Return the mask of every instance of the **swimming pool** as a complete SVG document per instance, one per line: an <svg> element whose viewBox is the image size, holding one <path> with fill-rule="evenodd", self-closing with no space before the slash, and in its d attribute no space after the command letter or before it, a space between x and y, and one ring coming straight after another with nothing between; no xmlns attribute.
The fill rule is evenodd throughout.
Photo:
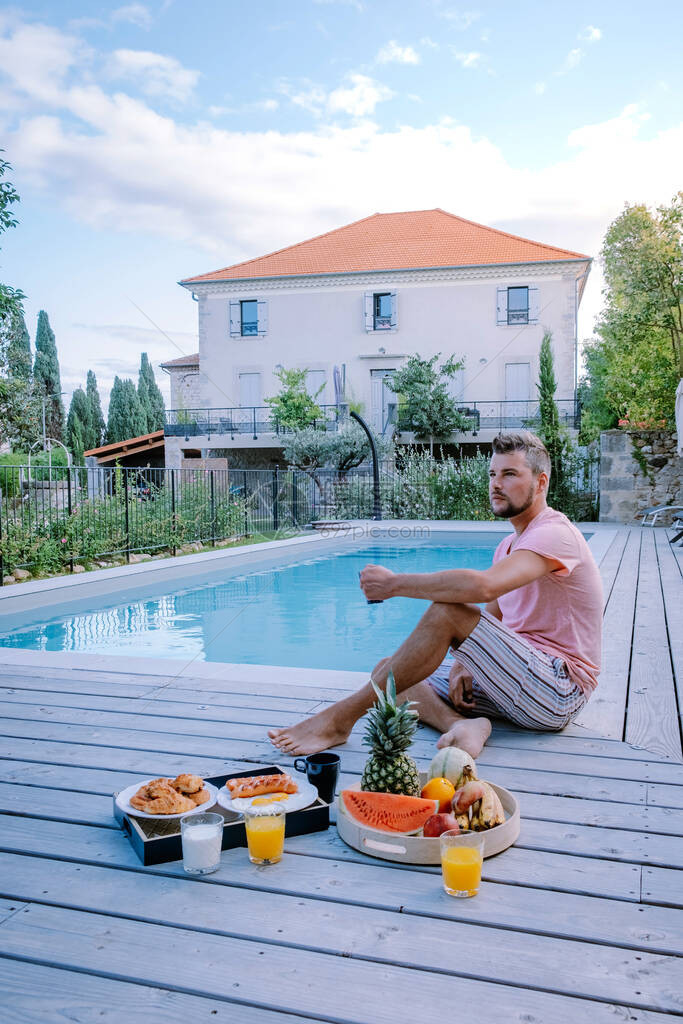
<svg viewBox="0 0 683 1024"><path fill-rule="evenodd" d="M380 605L368 605L358 585L358 570L373 561L399 572L426 572L449 568L487 568L502 532L459 532L407 538L377 538L369 542L337 545L306 557L305 551L286 564L265 565L257 560L206 572L181 585L167 583L141 595L139 586L106 599L61 603L59 616L42 613L42 619L26 626L27 619L0 635L0 646L20 649L179 659L225 663L265 664L307 668L367 671L380 657L391 652L405 638L426 608L428 603L399 597Z"/></svg>

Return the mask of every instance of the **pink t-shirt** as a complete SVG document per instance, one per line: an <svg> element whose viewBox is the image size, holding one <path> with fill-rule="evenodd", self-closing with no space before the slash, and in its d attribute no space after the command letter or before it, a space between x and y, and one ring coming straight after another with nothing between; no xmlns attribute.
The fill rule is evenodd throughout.
<svg viewBox="0 0 683 1024"><path fill-rule="evenodd" d="M533 519L521 534L507 537L498 545L493 559L494 563L517 550L529 550L559 562L564 567L497 598L504 625L524 637L536 648L565 661L570 676L589 695L595 689L600 668L603 603L602 583L599 571L584 537L565 515L548 507Z"/></svg>

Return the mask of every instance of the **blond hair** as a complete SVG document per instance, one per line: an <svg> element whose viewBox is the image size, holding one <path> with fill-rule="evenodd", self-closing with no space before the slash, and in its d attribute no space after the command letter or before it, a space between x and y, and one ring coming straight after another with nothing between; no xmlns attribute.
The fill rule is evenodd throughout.
<svg viewBox="0 0 683 1024"><path fill-rule="evenodd" d="M529 431L522 430L503 432L499 433L492 441L493 452L497 454L508 454L514 451L520 451L524 453L526 461L535 476L539 476L543 471L550 479L551 465L550 458L547 450L541 439Z"/></svg>

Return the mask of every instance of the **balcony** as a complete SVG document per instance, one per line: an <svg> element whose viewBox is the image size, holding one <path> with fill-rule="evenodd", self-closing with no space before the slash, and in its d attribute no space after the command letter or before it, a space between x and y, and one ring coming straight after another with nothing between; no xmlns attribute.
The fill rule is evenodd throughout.
<svg viewBox="0 0 683 1024"><path fill-rule="evenodd" d="M282 436L292 432L291 428L281 426L273 416L273 410L270 406L242 407L187 409L165 409L164 436L180 436L188 440L192 437L217 435L231 439L249 437L256 441L263 434L275 437ZM334 432L348 418L348 406L344 404L337 405L320 405L321 417L313 421L310 425L317 429Z"/></svg>
<svg viewBox="0 0 683 1024"><path fill-rule="evenodd" d="M463 432L476 436L481 432L495 432L511 429L532 429L540 424L541 419L539 402L535 400L507 401L475 401L465 405L458 406L458 411L469 420L469 425ZM580 403L575 399L556 400L561 425L571 429L580 429ZM408 420L402 416L399 406L397 419L394 425L400 432L410 432L412 428Z"/></svg>

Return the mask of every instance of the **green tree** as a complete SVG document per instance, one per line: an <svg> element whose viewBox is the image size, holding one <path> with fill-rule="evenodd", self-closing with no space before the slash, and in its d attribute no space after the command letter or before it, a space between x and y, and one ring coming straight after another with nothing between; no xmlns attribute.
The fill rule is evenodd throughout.
<svg viewBox="0 0 683 1024"><path fill-rule="evenodd" d="M54 333L50 326L47 313L41 309L39 313L36 337L36 351L34 367L34 382L37 396L45 401L45 421L46 435L60 441L63 439L64 423L64 409L61 397L61 385L60 370Z"/></svg>
<svg viewBox="0 0 683 1024"><path fill-rule="evenodd" d="M146 433L146 416L140 403L134 383L131 379L122 380L116 375L111 392L107 428L107 439L108 443L126 440Z"/></svg>
<svg viewBox="0 0 683 1024"><path fill-rule="evenodd" d="M88 435L85 450L101 446L104 442L106 427L102 411L101 402L95 374L92 370L88 370L86 385L86 394L88 402Z"/></svg>
<svg viewBox="0 0 683 1024"><path fill-rule="evenodd" d="M15 338L16 310L11 309L0 317L0 444L9 443L12 448L18 447L26 450L40 435L40 404L35 395L32 379L11 374L9 364L9 354Z"/></svg>
<svg viewBox="0 0 683 1024"><path fill-rule="evenodd" d="M436 367L440 357L440 353L427 360L416 354L409 358L405 365L390 378L386 379L387 386L399 396L399 429L414 432L416 440L429 441L431 455L433 451L434 440L447 440L454 431L467 429L470 423L457 409L455 399L448 394L448 383L464 365L464 360L456 361L453 354L440 366Z"/></svg>
<svg viewBox="0 0 683 1024"><path fill-rule="evenodd" d="M12 165L0 157L0 235L10 228L15 227L18 222L9 208L20 201L19 195L11 182L4 180L7 172ZM25 295L19 290L7 285L0 283L0 319L4 319L8 314L17 314L23 311L22 303ZM0 153L5 152L1 148Z"/></svg>
<svg viewBox="0 0 683 1024"><path fill-rule="evenodd" d="M557 387L551 341L552 337L551 332L546 330L543 336L540 349L538 390L540 411L540 426L538 432L548 451L551 462L551 474L548 495L549 504L555 508L564 492L565 458L572 446L568 433L560 424L558 409L554 398Z"/></svg>
<svg viewBox="0 0 683 1024"><path fill-rule="evenodd" d="M328 460L329 464L335 471L339 479L344 479L350 470L360 465L371 457L371 450L369 441L364 431L354 424L346 426L330 436L331 442ZM380 435L374 435L374 440L377 456L380 462L388 457L392 451L394 445L390 439Z"/></svg>
<svg viewBox="0 0 683 1024"><path fill-rule="evenodd" d="M30 338L22 310L16 309L9 313L8 319L9 333L8 331L7 367L10 377L23 379L28 382L31 378L32 360Z"/></svg>
<svg viewBox="0 0 683 1024"><path fill-rule="evenodd" d="M265 398L265 403L272 408L272 420L278 427L293 430L301 430L317 420L323 420L323 412L315 401L324 388L322 384L313 397L306 391L306 370L282 368L274 374L281 383L281 389L277 396Z"/></svg>
<svg viewBox="0 0 683 1024"><path fill-rule="evenodd" d="M70 405L66 426L66 444L72 453L75 464L81 464L84 456L84 451L89 450L91 437L90 422L90 409L88 399L83 389L79 387L74 391Z"/></svg>
<svg viewBox="0 0 683 1024"><path fill-rule="evenodd" d="M146 418L146 434L162 429L164 425L164 414L165 408L163 396L155 380L153 369L146 353L141 354L141 362L138 385L138 396Z"/></svg>
<svg viewBox="0 0 683 1024"><path fill-rule="evenodd" d="M597 439L602 431L614 428L618 425L618 416L608 389L610 365L605 345L598 339L593 339L585 343L583 353L585 365L585 374L579 384L578 395L581 408L581 423L578 442L583 445L589 444Z"/></svg>
<svg viewBox="0 0 683 1024"><path fill-rule="evenodd" d="M596 331L597 337L587 349L587 377L581 388L589 417L586 431L613 424L614 418L624 418L635 424L651 425L674 420L675 396L678 381L683 375L683 193L678 193L669 206L660 206L653 212L641 204L627 206L607 230L601 253L605 276L605 306Z"/></svg>

